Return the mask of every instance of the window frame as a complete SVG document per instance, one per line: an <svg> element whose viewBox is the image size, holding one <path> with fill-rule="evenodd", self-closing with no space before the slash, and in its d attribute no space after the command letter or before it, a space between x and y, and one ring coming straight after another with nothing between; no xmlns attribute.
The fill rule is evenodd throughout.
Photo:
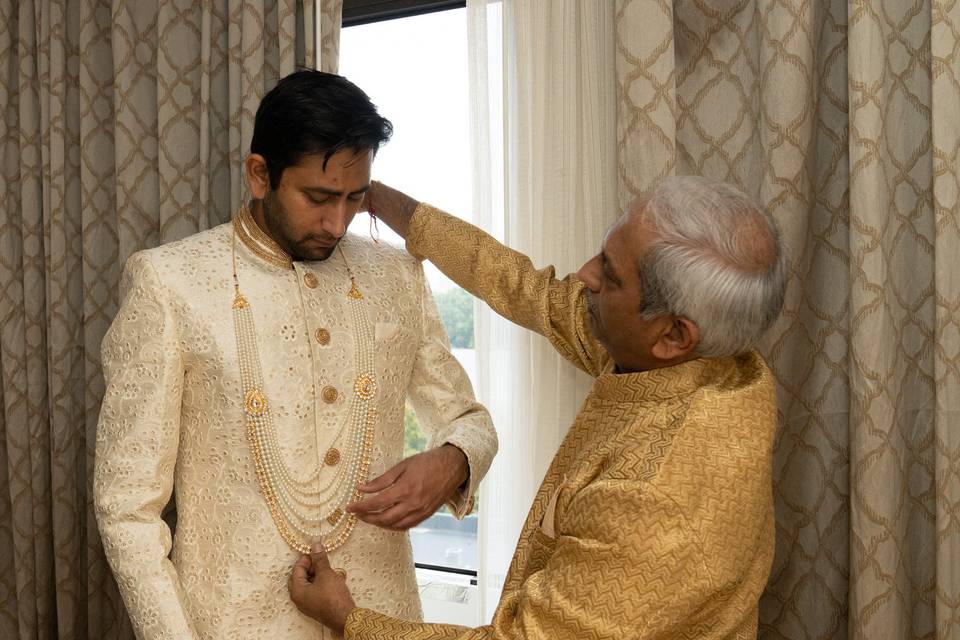
<svg viewBox="0 0 960 640"><path fill-rule="evenodd" d="M343 0L341 29L350 27L448 10L466 9L466 0ZM415 569L441 574L461 576L467 579L471 589L478 590L478 570L442 565L437 565L414 561ZM475 603L469 607L478 607ZM479 615L479 609L475 612Z"/></svg>
<svg viewBox="0 0 960 640"><path fill-rule="evenodd" d="M343 0L342 17L342 27L348 27L451 9L466 7L466 0Z"/></svg>

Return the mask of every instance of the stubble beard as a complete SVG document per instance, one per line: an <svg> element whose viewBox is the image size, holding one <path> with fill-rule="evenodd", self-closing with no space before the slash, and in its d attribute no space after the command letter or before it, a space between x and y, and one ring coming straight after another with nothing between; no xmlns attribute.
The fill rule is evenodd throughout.
<svg viewBox="0 0 960 640"><path fill-rule="evenodd" d="M339 240L332 246L316 254L307 255L298 249L297 242L293 240L285 224L286 212L282 206L275 199L273 191L269 187L261 202L264 220L270 234L281 248L295 261L321 261L327 259L335 250Z"/></svg>

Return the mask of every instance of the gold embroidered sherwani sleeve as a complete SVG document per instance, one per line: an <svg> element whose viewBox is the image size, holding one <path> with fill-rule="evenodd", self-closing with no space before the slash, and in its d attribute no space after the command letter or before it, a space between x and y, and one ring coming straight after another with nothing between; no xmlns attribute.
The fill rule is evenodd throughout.
<svg viewBox="0 0 960 640"><path fill-rule="evenodd" d="M582 283L572 274L557 280L553 266L537 270L526 256L505 246L478 228L422 202L417 208L408 226L407 250L416 257L428 259L450 278L473 295L482 299L497 313L511 321L547 337L558 351L573 364L594 376L599 375L609 360L605 350L592 338L586 325L586 308Z"/></svg>
<svg viewBox="0 0 960 640"><path fill-rule="evenodd" d="M171 532L160 516L172 493L178 445L183 374L177 329L170 302L146 253L133 254L123 270L121 307L102 344L101 351L106 387L97 430L94 480L95 511L107 560L111 566L138 637L146 639L188 639L196 636L186 611L177 572L168 557L171 547Z"/></svg>
<svg viewBox="0 0 960 640"><path fill-rule="evenodd" d="M467 485L448 503L457 518L463 518L472 509L472 497L488 469L497 450L497 436L490 416L486 409L475 400L470 380L461 365L451 353L448 339L422 269L418 262L417 276L421 302L421 339L408 389L408 395L429 440L428 447L433 448L449 443L458 447L468 458L469 474Z"/></svg>
<svg viewBox="0 0 960 640"><path fill-rule="evenodd" d="M474 629L402 621L364 609L354 610L347 619L346 640L519 640L523 639L580 640L607 638L630 638L634 640L668 640L679 625L696 629L696 620L708 618L712 595L721 591L712 575L696 533L674 500L647 484L632 480L611 479L595 481L576 494L571 503L568 520L580 523L572 530L560 521L557 538L550 538L541 530L535 530L528 539L519 541L524 553L548 558L540 570L530 573L513 591L506 591L491 625Z"/></svg>

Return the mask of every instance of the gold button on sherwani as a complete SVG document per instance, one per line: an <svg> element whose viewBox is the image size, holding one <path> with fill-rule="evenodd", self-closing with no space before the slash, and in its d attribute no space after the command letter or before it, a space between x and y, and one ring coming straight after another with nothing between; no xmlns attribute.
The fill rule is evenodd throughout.
<svg viewBox="0 0 960 640"><path fill-rule="evenodd" d="M328 466L335 466L340 462L341 458L341 454L339 450L335 448L330 448L325 455L324 459L324 463Z"/></svg>
<svg viewBox="0 0 960 640"><path fill-rule="evenodd" d="M315 289L319 284L319 279L313 272L307 271L303 277L305 285L311 289Z"/></svg>
<svg viewBox="0 0 960 640"><path fill-rule="evenodd" d="M318 343L323 346L327 346L330 342L331 338L330 332L324 328L318 328L315 333L315 338Z"/></svg>

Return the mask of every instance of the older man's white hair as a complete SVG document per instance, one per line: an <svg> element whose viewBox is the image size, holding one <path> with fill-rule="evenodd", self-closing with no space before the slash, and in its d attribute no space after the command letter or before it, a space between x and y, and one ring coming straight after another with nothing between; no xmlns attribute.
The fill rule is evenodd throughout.
<svg viewBox="0 0 960 640"><path fill-rule="evenodd" d="M664 179L646 198L638 202L642 222L652 230L653 239L639 266L643 299L641 312L645 320L668 314L686 317L698 325L701 337L696 353L704 357L734 355L751 349L777 317L783 304L787 274L786 258L778 229L773 219L740 190L731 185L695 176L678 176Z"/></svg>

